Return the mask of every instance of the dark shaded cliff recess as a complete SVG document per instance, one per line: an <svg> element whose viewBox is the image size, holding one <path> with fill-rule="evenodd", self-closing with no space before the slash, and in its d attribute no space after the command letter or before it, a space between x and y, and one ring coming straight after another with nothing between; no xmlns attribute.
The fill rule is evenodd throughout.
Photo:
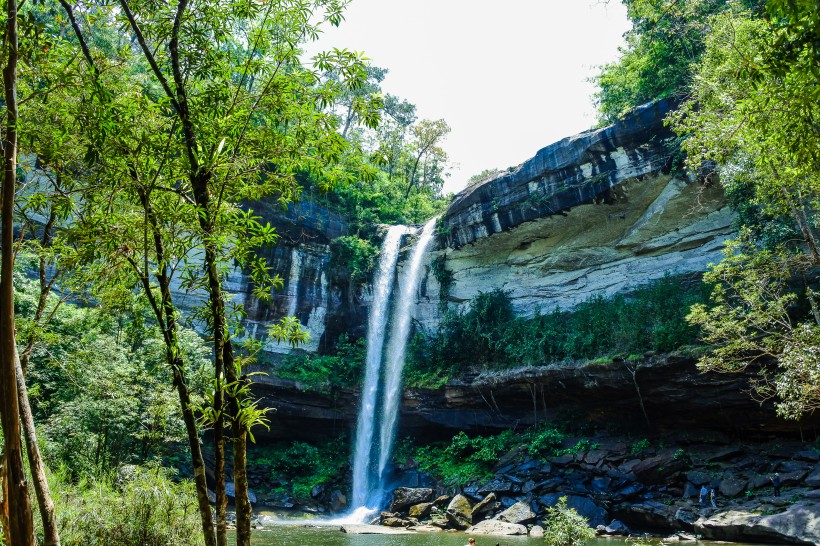
<svg viewBox="0 0 820 546"><path fill-rule="evenodd" d="M492 234L508 230L528 221L563 213L578 205L595 202L610 202L612 190L624 181L667 169L673 152L668 142L674 135L663 125L663 119L677 105L673 100L665 99L639 108L622 120L605 128L587 131L561 140L540 150L536 155L513 171L475 185L459 193L442 219L441 230L446 236L446 246L456 249Z"/></svg>
<svg viewBox="0 0 820 546"><path fill-rule="evenodd" d="M649 357L641 361L616 360L605 362L527 368L466 378L435 390L416 389L405 392L401 410L399 437L412 436L420 441L449 439L463 429L470 435L486 434L548 422L620 432L657 433L667 431L708 430L724 434L730 438L765 438L771 435L783 435L813 437L820 432L820 415L809 416L799 423L778 418L771 404L754 401L749 393L751 376L698 372L695 358L679 355ZM331 431L354 430L357 404L355 394L346 390L325 394L304 392L293 382L271 378L254 389L271 407L276 407L275 428L262 435L276 439L296 438L307 440L321 440Z"/></svg>

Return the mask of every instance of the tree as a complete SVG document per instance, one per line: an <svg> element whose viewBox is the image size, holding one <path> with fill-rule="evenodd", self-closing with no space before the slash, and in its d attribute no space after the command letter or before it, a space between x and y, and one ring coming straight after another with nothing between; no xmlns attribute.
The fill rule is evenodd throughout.
<svg viewBox="0 0 820 546"><path fill-rule="evenodd" d="M13 217L17 176L18 130L17 68L18 58L18 6L16 0L7 0L6 23L4 50L6 63L3 69L4 94L6 115L3 139L3 167L2 190L0 197L1 214L0 253L0 414L4 441L3 487L8 516L3 528L4 538L10 545L35 545L32 514L23 462L19 417L19 396L17 386L17 353L14 317L13 267L15 254L13 226Z"/></svg>
<svg viewBox="0 0 820 546"><path fill-rule="evenodd" d="M440 119L435 121L423 120L411 128L412 138L410 145L410 152L412 156L412 163L408 164L407 187L405 193L405 199L409 196L413 187L424 186L439 191L443 183L442 174L444 165L447 160L447 153L439 146L451 129L444 120Z"/></svg>
<svg viewBox="0 0 820 546"><path fill-rule="evenodd" d="M365 71L360 55L339 49L316 57L316 71L303 68L297 44L316 35L318 25L313 16L336 25L341 19L342 4L336 1L298 2L248 6L180 1L162 13L152 3L119 1L119 10L106 12L125 27L139 48L138 65L146 70L142 89L129 89L124 98L132 103L111 102L116 105L101 121L92 153L105 161L110 153L105 129L126 115L134 118L136 127L143 114L152 116L147 126L158 124L165 151L161 152L150 132L138 131L139 138L117 145L119 171L139 199L152 257L140 262L128 255L131 247L120 247L118 255L139 270L146 295L152 294L151 277L159 282L161 295L173 268L164 248L169 243L166 218L156 207L169 211L186 229L175 231L198 247L205 268L184 267L184 287L207 294L208 310L202 315L212 335L214 353L214 408L204 416L211 419L216 437L217 476L221 477L224 463L222 432L224 423L231 425L237 508L237 542L248 544L250 531L250 512L244 463L246 442L251 428L262 417L250 397L242 367L245 361L234 354L232 312L222 285L223 265L235 261L248 268L255 280L257 297L267 295L278 281L268 275L264 261L255 258L254 248L275 241L275 232L242 207L248 201L271 195L284 204L299 195L296 173L311 172L328 188L339 177L350 176L343 166L332 166L344 159L345 141L336 130L338 120L323 108L333 103L341 85L356 88L364 79ZM217 483L217 544L225 543L225 485ZM161 309L166 328L177 318L169 297L162 295L156 307ZM305 335L285 324L273 333L296 343ZM357 103L361 119L368 124L375 118ZM142 164L157 157L163 158L146 173ZM333 71L340 78L322 81L321 74Z"/></svg>
<svg viewBox="0 0 820 546"><path fill-rule="evenodd" d="M706 49L697 70L690 99L670 119L674 129L687 137L683 145L691 170L702 173L716 163L721 184L731 195L740 193L757 209L757 217L728 248L724 261L713 267L706 278L717 284L712 296L714 308L695 306L689 319L703 328L706 341L718 344L718 349L700 361L705 368L737 372L766 355L775 361L773 369L765 365L757 393L778 398L777 412L793 419L816 408L820 398L815 378L820 365L820 357L814 349L820 332L820 307L808 273L820 264L817 229L820 206L820 149L816 121L820 113L820 87L817 83L816 51L788 21L796 13L779 12L782 16L767 22L741 10L729 10L709 20L713 31L706 41ZM792 61L786 65L780 62L784 40L795 45L787 51ZM809 2L800 13L813 13ZM802 299L807 310L797 305ZM798 30L804 19L797 18Z"/></svg>
<svg viewBox="0 0 820 546"><path fill-rule="evenodd" d="M627 14L634 26L625 35L627 46L621 49L619 59L601 67L599 74L592 78L599 89L595 96L601 124L611 123L635 107L653 100L671 96L684 97L691 81L693 67L699 60L704 50L704 40L710 34L709 17L726 9L735 3L725 0L623 0L627 7ZM740 4L759 11L763 0L742 0Z"/></svg>

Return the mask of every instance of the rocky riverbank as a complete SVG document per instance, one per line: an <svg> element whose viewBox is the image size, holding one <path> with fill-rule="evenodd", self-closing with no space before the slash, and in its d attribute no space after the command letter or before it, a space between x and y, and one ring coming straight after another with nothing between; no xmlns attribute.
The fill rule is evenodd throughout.
<svg viewBox="0 0 820 546"><path fill-rule="evenodd" d="M677 443L637 441L631 444L621 439L599 437L590 450L537 460L512 451L500 460L491 477L456 487L439 484L427 488L400 487L395 490L389 509L380 515L381 525L414 529L461 529L473 534L509 535L540 534L547 509L563 497L602 534L620 535L649 533L661 536L762 543L820 544L820 451L815 444L785 442L757 444L724 443L715 438L679 439ZM716 507L701 506L698 496L701 485L716 491ZM778 473L783 489L777 497L770 478ZM414 475L412 470L404 478Z"/></svg>

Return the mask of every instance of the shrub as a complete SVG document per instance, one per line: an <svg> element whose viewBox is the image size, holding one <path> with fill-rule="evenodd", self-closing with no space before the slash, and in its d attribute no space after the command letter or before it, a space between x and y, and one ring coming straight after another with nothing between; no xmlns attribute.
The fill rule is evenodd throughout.
<svg viewBox="0 0 820 546"><path fill-rule="evenodd" d="M166 470L159 467L126 466L118 479L109 476L85 479L76 484L71 484L64 473L59 473L50 480L61 536L63 546L137 546L200 545L202 531L193 483L188 481L174 483ZM42 529L37 530L42 543ZM35 516L35 522L39 524L40 518Z"/></svg>
<svg viewBox="0 0 820 546"><path fill-rule="evenodd" d="M633 443L631 447L631 454L635 455L639 454L649 448L650 444L649 440L644 438Z"/></svg>
<svg viewBox="0 0 820 546"><path fill-rule="evenodd" d="M547 428L535 431L530 434L530 441L527 445L527 452L532 456L550 456L556 454L560 448L565 436L562 432L554 428Z"/></svg>
<svg viewBox="0 0 820 546"><path fill-rule="evenodd" d="M312 444L296 441L262 449L258 448L249 452L249 463L255 465L261 464L269 467L273 477L286 480L293 495L301 499L310 498L310 491L314 486L330 482L338 478L347 464L349 452L346 439L343 435L338 438L319 444Z"/></svg>
<svg viewBox="0 0 820 546"><path fill-rule="evenodd" d="M364 340L351 341L344 333L340 338L335 350L335 354L327 355L306 354L302 355L291 355L285 358L273 373L279 377L297 380L307 387L321 392L328 391L335 387L346 387L358 384L361 378L365 357L365 351Z"/></svg>
<svg viewBox="0 0 820 546"><path fill-rule="evenodd" d="M507 430L497 435L491 436L477 436L471 439L463 430L451 439L449 444L441 444L421 447L415 454L421 469L441 477L446 481L459 484L463 484L470 480L484 478L490 476L492 467L498 462L498 458L521 441L512 431Z"/></svg>
<svg viewBox="0 0 820 546"><path fill-rule="evenodd" d="M567 506L567 497L561 497L555 506L547 508L547 516L545 520L545 541L551 546L578 546L595 537L595 531L587 525L589 520L578 514L576 510Z"/></svg>

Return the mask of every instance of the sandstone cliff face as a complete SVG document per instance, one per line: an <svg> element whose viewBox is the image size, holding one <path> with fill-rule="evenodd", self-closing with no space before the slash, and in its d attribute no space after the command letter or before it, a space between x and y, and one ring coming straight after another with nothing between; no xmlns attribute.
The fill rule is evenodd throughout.
<svg viewBox="0 0 820 546"><path fill-rule="evenodd" d="M616 125L570 137L545 148L516 170L469 188L457 196L440 222L444 241L432 259L443 256L445 269L452 273L453 283L444 295L433 276L429 274L417 318L428 328L434 327L438 319L437 303L441 297L459 305L469 301L479 293L498 288L509 291L516 312L524 316L557 308L570 309L596 294L610 296L670 274L702 273L709 262L719 261L723 242L732 232L733 217L718 187L668 174L674 148L668 141L671 136L662 122L671 105L665 101L646 106Z"/></svg>

